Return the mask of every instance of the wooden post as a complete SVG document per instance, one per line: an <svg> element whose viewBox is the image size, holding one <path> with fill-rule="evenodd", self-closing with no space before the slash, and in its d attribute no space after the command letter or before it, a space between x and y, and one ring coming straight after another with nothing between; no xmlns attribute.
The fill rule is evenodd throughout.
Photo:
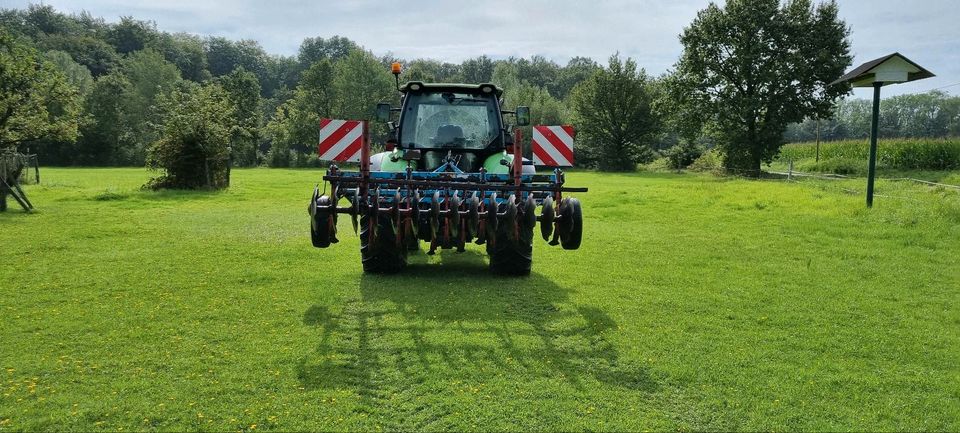
<svg viewBox="0 0 960 433"><path fill-rule="evenodd" d="M794 163L792 159L790 161L789 159L788 177L788 181L792 180L792 175L793 167Z"/></svg>

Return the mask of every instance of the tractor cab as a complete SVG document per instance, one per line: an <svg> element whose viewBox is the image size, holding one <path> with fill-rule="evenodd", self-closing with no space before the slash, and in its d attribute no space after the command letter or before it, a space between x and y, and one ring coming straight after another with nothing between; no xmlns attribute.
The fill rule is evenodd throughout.
<svg viewBox="0 0 960 433"><path fill-rule="evenodd" d="M395 109L386 104L378 104L378 118L382 121L389 121L391 112L399 112L399 122L389 122L391 130L388 140L389 152L381 157L380 169L384 171L401 171L406 168L406 162L395 164L400 156L408 150L417 150L420 156L416 163L416 171L431 171L450 168L465 172L476 172L490 163L489 171L500 166L507 148L512 148L514 138L508 133L503 114L519 114L517 124L529 124L527 107L521 107L515 112L501 110L502 90L491 84L463 84L425 83L414 81L399 87L401 94L401 108Z"/></svg>

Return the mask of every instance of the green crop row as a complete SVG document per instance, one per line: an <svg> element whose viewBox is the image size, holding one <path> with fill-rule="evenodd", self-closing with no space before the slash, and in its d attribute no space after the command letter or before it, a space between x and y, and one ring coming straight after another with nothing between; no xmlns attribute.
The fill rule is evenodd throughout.
<svg viewBox="0 0 960 433"><path fill-rule="evenodd" d="M938 139L921 139L906 138L902 139L883 139L879 141L877 162L879 167L895 169L914 170L949 170L960 169L960 138ZM869 153L869 142L865 140L846 140L820 143L820 161L841 160L867 161ZM792 160L796 162L815 159L816 155L816 144L811 142L787 144L782 148L778 159L785 162Z"/></svg>

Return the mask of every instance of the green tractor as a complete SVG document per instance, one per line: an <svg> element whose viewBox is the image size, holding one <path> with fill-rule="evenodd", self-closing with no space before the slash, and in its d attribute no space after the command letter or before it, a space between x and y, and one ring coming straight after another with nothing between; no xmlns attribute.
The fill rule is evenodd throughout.
<svg viewBox="0 0 960 433"><path fill-rule="evenodd" d="M490 269L496 273L522 275L530 273L535 226L540 223L540 235L551 244L572 250L581 246L583 217L580 202L565 193L586 192L586 188L564 187L564 173L558 167L549 174L536 174L534 162L521 156L519 128L512 132L505 115L513 115L517 126L529 125L529 108L519 106L514 112L502 109L502 90L491 84L442 84L409 82L401 87L397 78L401 107L377 104L377 120L387 122L390 132L383 152L370 155L366 124L324 119L321 123L319 152L322 158L341 162L353 155L359 157L359 171L345 171L333 163L322 180L330 184L323 196L316 187L308 208L311 220L311 239L314 246L323 249L337 242L337 216L349 214L355 231L359 230L362 265L365 272L390 273L404 269L409 251L419 250L421 241L429 245L428 255L439 249L453 249L462 252L470 242L485 246L490 258ZM540 150L541 160L553 161L549 154L556 149ZM394 75L399 75L399 65L394 64ZM572 137L569 152L572 161Z"/></svg>

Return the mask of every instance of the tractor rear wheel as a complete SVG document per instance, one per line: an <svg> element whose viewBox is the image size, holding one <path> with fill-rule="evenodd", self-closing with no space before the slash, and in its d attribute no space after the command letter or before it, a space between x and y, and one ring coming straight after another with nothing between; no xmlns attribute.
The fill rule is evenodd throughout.
<svg viewBox="0 0 960 433"><path fill-rule="evenodd" d="M398 244L396 233L390 219L386 217L377 218L376 227L371 227L369 215L360 215L360 242L363 271L369 273L395 273L400 271L406 266L409 243Z"/></svg>
<svg viewBox="0 0 960 433"><path fill-rule="evenodd" d="M500 221L497 227L494 242L487 241L486 246L490 261L490 268L493 273L508 275L528 275L531 270L533 244L533 227L522 224L515 216L513 221ZM516 228L517 232L516 240L513 232Z"/></svg>

